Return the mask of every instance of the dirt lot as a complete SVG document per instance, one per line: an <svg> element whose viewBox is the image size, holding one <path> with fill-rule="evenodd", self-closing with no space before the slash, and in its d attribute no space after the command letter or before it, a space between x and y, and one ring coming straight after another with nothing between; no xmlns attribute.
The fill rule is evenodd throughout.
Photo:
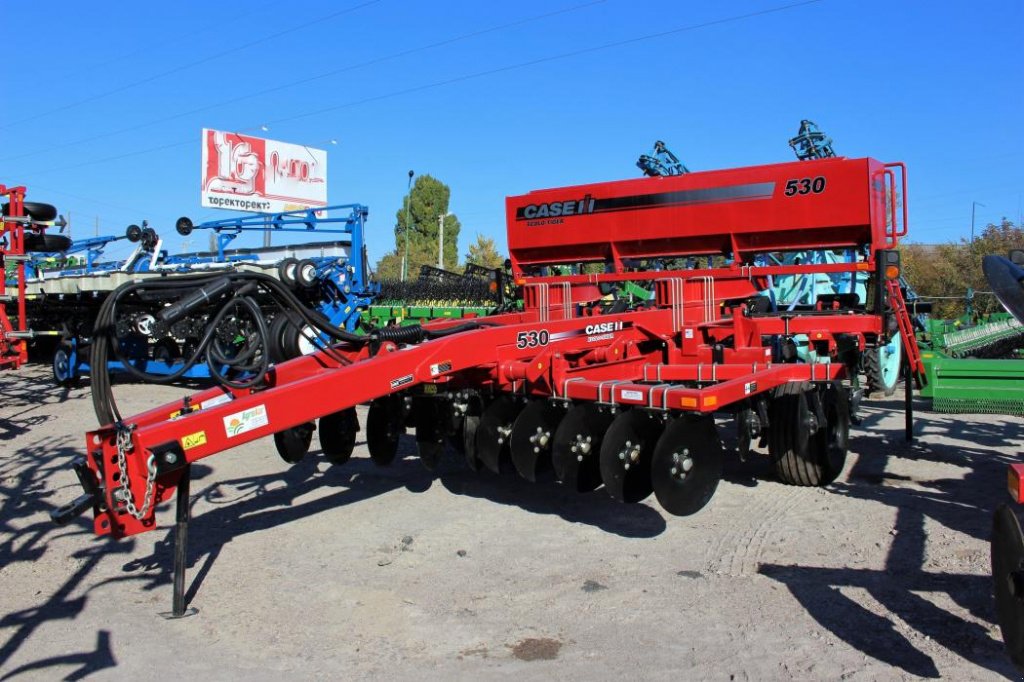
<svg viewBox="0 0 1024 682"><path fill-rule="evenodd" d="M200 679L358 678L591 679L898 679L939 676L961 680L1017 678L1002 652L990 597L987 540L992 510L1005 496L1005 467L1020 451L1024 437L1019 419L995 416L954 417L918 411L916 445L903 443L902 397L865 403L845 473L828 491L776 484L764 462L733 463L713 502L695 518L667 517L653 502L621 506L601 492L580 496L556 485L469 472L453 458L432 475L414 458L414 442L404 442L405 459L384 470L371 465L361 442L351 463L333 469L315 452L289 469L266 439L195 465L188 594L199 615L171 622L156 615L169 608L173 509L161 509L159 531L118 542L97 540L86 520L58 530L46 513L79 493L68 465L94 420L87 388L56 390L41 367L1 375L0 419L0 679L127 679L196 676ZM115 389L125 415L179 396L182 389L119 384Z"/></svg>

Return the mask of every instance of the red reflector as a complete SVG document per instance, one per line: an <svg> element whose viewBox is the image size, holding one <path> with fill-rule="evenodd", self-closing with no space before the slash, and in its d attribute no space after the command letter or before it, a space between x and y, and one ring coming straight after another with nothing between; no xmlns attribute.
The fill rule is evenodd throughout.
<svg viewBox="0 0 1024 682"><path fill-rule="evenodd" d="M1019 504L1024 504L1024 495L1021 486L1022 479L1024 479L1024 464L1011 464L1008 469L1008 491L1012 499Z"/></svg>

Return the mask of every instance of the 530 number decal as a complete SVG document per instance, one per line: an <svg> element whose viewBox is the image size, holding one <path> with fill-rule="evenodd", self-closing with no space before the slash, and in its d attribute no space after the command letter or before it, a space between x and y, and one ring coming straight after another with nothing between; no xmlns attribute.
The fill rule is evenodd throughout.
<svg viewBox="0 0 1024 682"><path fill-rule="evenodd" d="M543 329L538 330L525 331L517 333L517 341L516 345L518 349L523 349L549 345L549 332Z"/></svg>
<svg viewBox="0 0 1024 682"><path fill-rule="evenodd" d="M791 179L786 182L784 193L788 198L798 194L803 195L814 193L816 194L824 192L826 185L826 178L822 176L811 178L807 178Z"/></svg>

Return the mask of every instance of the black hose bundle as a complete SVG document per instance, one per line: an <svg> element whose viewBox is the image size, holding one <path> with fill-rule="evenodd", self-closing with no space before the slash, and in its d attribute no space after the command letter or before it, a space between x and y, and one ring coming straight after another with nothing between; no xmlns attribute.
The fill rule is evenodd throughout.
<svg viewBox="0 0 1024 682"><path fill-rule="evenodd" d="M273 277L259 273L231 273L168 276L164 278L127 283L117 288L104 302L96 319L90 355L93 406L100 423L107 424L121 420L112 392L108 364L112 360L118 360L129 374L142 381L165 384L177 380L200 361L205 361L212 377L223 385L234 388L257 388L262 384L270 365L270 337L261 302L269 301L280 311L293 319L304 336L337 361L347 363L347 358L316 338L322 333L337 343L359 346L387 341L399 344L415 344L427 339L438 338L481 327L481 322L472 322L437 331L428 331L417 325L383 328L365 336L352 333L334 325L321 313L308 307L287 287ZM170 325L201 308L212 310L199 341L181 367L170 374L154 374L139 370L123 352L117 334L118 307L130 298L150 305L166 301L173 296L178 299L157 311L154 316L161 324ZM249 320L254 331L228 344L217 333L228 318ZM311 335L305 328L315 330Z"/></svg>

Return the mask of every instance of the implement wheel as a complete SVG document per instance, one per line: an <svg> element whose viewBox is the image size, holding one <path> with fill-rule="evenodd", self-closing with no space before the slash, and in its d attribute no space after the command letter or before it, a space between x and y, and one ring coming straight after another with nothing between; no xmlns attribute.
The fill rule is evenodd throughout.
<svg viewBox="0 0 1024 682"><path fill-rule="evenodd" d="M324 456L333 464L344 464L350 459L356 440L356 434L360 429L356 411L354 407L326 415L319 419L319 439Z"/></svg>
<svg viewBox="0 0 1024 682"><path fill-rule="evenodd" d="M888 344L866 349L863 356L863 368L866 379L866 389L867 393L879 392L888 397L894 394L900 379L900 372L903 354L902 339L898 331L891 338Z"/></svg>
<svg viewBox="0 0 1024 682"><path fill-rule="evenodd" d="M274 434L274 442L278 453L285 462L292 464L301 461L310 448L314 426L313 422L309 422Z"/></svg>
<svg viewBox="0 0 1024 682"><path fill-rule="evenodd" d="M776 472L781 481L790 485L809 486L826 486L842 472L847 450L850 419L848 397L845 390L837 383L827 385L820 390L813 390L809 383L793 382L778 388L770 406L769 452L774 463Z"/></svg>
<svg viewBox="0 0 1024 682"><path fill-rule="evenodd" d="M991 565L997 618L1008 655L1020 671L1024 672L1024 537L1016 514L1010 506L1003 504L994 515L991 545Z"/></svg>
<svg viewBox="0 0 1024 682"><path fill-rule="evenodd" d="M52 364L53 377L56 384L62 387L74 387L78 382L78 376L75 368L71 366L72 347L70 343L62 342L58 346L53 355Z"/></svg>
<svg viewBox="0 0 1024 682"><path fill-rule="evenodd" d="M72 246L72 240L66 236L41 233L24 232L24 250L27 252L40 252L44 253L53 252L63 252Z"/></svg>

